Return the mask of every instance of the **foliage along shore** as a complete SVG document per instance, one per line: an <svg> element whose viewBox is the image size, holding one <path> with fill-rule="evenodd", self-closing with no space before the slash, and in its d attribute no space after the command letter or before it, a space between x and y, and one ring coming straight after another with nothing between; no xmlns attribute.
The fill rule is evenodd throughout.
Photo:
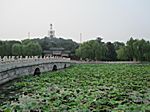
<svg viewBox="0 0 150 112"><path fill-rule="evenodd" d="M18 56L36 56L43 55L43 51L45 50L49 50L51 48L63 48L66 50L72 51L71 52L71 56L75 58L74 59L98 61L150 61L150 42L143 39L139 40L140 39L136 39L130 38L126 43L115 41L117 42L104 42L101 40L103 39L98 37L96 40L92 40L84 42L80 44L75 42L70 39L56 38L50 38L46 37L42 39L26 39L21 41L0 41L0 56L13 56L11 55Z"/></svg>

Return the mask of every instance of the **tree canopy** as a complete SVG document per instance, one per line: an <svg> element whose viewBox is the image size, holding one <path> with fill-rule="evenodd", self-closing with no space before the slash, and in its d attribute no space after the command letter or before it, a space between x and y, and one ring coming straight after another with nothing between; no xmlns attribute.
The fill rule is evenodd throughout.
<svg viewBox="0 0 150 112"><path fill-rule="evenodd" d="M117 51L118 57L119 60L123 60L138 61L150 61L150 42L143 39L139 40L140 39L133 39L132 36L129 40L128 42L127 40L126 46L125 46L121 48Z"/></svg>
<svg viewBox="0 0 150 112"><path fill-rule="evenodd" d="M62 48L62 47L66 50L72 51L70 52L73 54L74 54L81 59L85 60L89 60L110 61L114 61L118 60L123 61L150 61L150 42L143 39L134 39L131 37L126 43L115 41L117 42L103 42L102 38L100 37L96 38L98 39L88 41L81 44L79 44L75 42L70 39L56 38L52 38L44 37L46 38L38 39L40 38L34 39L27 39L20 41L0 41L0 56L13 56L11 55L18 56L31 56L42 55L42 53L44 50L48 50L51 48Z"/></svg>
<svg viewBox="0 0 150 112"><path fill-rule="evenodd" d="M92 40L85 42L82 44L80 46L76 51L76 55L85 60L85 59L94 60L103 60L105 57L107 48L106 47L104 43L100 41L102 40L98 39L96 40Z"/></svg>
<svg viewBox="0 0 150 112"><path fill-rule="evenodd" d="M13 56L11 55L18 56L29 56L42 55L42 52L45 50L49 50L51 48L56 48L54 47L61 48L65 48L63 49L71 51L72 54L75 54L75 49L79 47L78 43L75 42L70 39L56 38L52 38L44 37L46 38L38 39L40 38L34 39L27 39L20 41L0 41L0 56Z"/></svg>
<svg viewBox="0 0 150 112"><path fill-rule="evenodd" d="M96 40L92 40L82 43L76 51L76 55L82 59L97 60L114 61L118 60L127 61L150 61L150 42L143 39L139 40L140 39L135 39L131 38L128 40L126 44L122 42L115 41L114 43L110 42L105 43L104 41L103 43L101 38L97 38Z"/></svg>

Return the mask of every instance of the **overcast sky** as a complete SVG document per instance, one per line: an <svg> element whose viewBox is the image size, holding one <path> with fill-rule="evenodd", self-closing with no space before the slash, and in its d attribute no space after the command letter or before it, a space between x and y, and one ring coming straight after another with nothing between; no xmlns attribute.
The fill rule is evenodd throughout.
<svg viewBox="0 0 150 112"><path fill-rule="evenodd" d="M28 32L30 32L32 38L35 37L43 37L48 34L49 24L53 24L56 31L56 35L59 37L65 37L69 39L72 39L79 42L80 38L80 33L82 33L82 41L93 39L97 37L102 37L106 41L127 41L131 36L137 38L143 38L150 41L150 0L0 0L0 40L13 40L11 39L19 40L27 38Z"/></svg>

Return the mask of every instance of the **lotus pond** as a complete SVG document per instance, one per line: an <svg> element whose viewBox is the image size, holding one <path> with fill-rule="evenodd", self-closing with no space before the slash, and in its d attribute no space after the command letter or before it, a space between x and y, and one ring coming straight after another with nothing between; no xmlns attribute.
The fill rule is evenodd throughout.
<svg viewBox="0 0 150 112"><path fill-rule="evenodd" d="M54 72L44 73L39 76L31 76L22 77L21 79L13 81L7 85L1 88L0 95L0 111L13 112L11 111L22 112L60 112L65 111L76 112L88 112L92 111L99 112L130 112L137 112L142 111L140 112L150 111L150 64L140 64L136 65L122 64L84 64L82 65L75 65L71 67L64 70Z"/></svg>

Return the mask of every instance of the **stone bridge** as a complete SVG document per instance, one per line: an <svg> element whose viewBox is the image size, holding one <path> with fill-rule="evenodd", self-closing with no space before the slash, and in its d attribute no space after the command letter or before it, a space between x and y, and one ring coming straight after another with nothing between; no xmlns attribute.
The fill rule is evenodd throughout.
<svg viewBox="0 0 150 112"><path fill-rule="evenodd" d="M63 69L70 66L71 64L70 60L69 58L53 57L43 57L45 58L39 57L33 57L19 58L15 59L11 57L12 58L5 58L1 59L0 57L0 84L3 84L9 81L22 76L29 75L39 75L41 73L51 71L55 71L59 69Z"/></svg>
<svg viewBox="0 0 150 112"><path fill-rule="evenodd" d="M70 58L54 57L39 57L35 56L30 57L26 56L25 58L20 57L16 57L12 56L13 57L6 57L6 56L2 58L0 56L0 85L4 83L19 77L27 75L38 75L44 72L53 71L55 71L59 69L63 69L70 66L72 64L116 64L120 63L125 64L138 64L141 62L125 62L127 61L119 62L113 62L95 61L91 62L83 61L75 61L68 59Z"/></svg>

